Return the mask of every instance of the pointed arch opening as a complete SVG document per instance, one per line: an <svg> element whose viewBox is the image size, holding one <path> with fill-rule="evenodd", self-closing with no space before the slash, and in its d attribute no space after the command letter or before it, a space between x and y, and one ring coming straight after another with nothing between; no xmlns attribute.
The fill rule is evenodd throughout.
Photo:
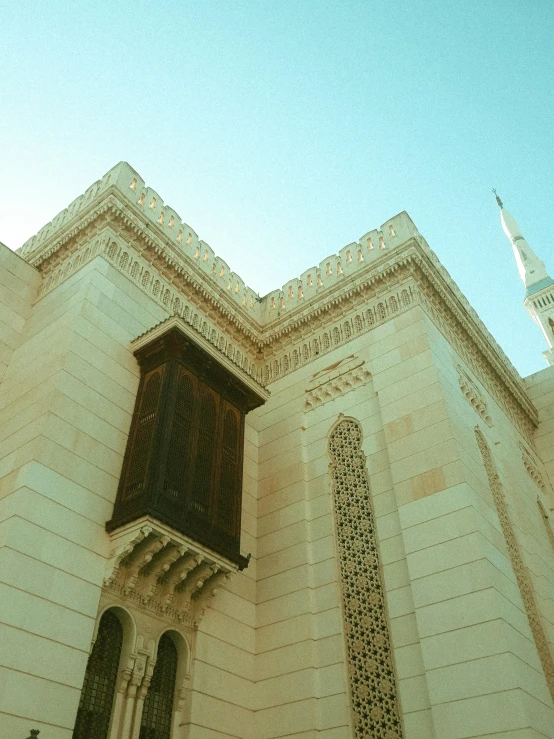
<svg viewBox="0 0 554 739"><path fill-rule="evenodd" d="M167 631L161 637L158 644L156 660L150 684L144 702L141 720L139 739L171 739L178 663L178 649L173 639Z"/></svg>
<svg viewBox="0 0 554 739"><path fill-rule="evenodd" d="M124 634L123 625L114 611L110 609L104 612L100 620L95 642L88 661L75 725L73 733L73 739L107 739L108 735L123 643Z"/></svg>

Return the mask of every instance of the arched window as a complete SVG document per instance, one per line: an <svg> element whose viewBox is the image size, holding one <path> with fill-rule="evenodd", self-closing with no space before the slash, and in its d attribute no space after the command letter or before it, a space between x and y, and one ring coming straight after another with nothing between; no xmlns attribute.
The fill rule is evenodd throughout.
<svg viewBox="0 0 554 739"><path fill-rule="evenodd" d="M156 661L150 685L144 701L139 739L170 739L177 667L177 648L168 634L164 634L159 641Z"/></svg>
<svg viewBox="0 0 554 739"><path fill-rule="evenodd" d="M112 611L106 611L101 618L95 643L88 661L73 735L73 739L107 739L123 638L123 631L120 621Z"/></svg>

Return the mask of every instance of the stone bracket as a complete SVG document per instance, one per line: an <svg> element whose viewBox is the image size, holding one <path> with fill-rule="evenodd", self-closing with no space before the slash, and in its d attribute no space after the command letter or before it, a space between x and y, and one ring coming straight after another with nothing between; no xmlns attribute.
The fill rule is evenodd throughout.
<svg viewBox="0 0 554 739"><path fill-rule="evenodd" d="M180 621L188 620L196 624L217 591L216 585L227 579L238 569L237 565L168 527L148 517L142 518L111 533L112 550L104 580L104 589L114 592L143 606Z"/></svg>

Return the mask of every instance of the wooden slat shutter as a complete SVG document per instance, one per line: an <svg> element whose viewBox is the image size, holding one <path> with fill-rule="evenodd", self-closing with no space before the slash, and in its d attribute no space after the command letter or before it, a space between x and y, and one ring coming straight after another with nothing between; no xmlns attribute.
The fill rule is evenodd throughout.
<svg viewBox="0 0 554 739"><path fill-rule="evenodd" d="M189 497L189 505L195 511L205 516L209 515L214 469L215 465L217 420L219 401L219 396L202 383L199 393L197 428L197 440L195 454L194 474Z"/></svg>
<svg viewBox="0 0 554 739"><path fill-rule="evenodd" d="M164 495L172 500L184 502L189 483L191 458L191 445L193 433L195 398L197 391L197 381L195 377L181 366L179 370L179 377L177 382L174 414L170 432L163 490Z"/></svg>
<svg viewBox="0 0 554 739"><path fill-rule="evenodd" d="M240 445L240 413L225 401L222 408L222 418L221 453L220 458L219 481L217 493L216 525L230 534L235 533L237 506L241 499L238 489L240 481L239 477Z"/></svg>
<svg viewBox="0 0 554 739"><path fill-rule="evenodd" d="M138 411L136 415L134 428L132 432L131 451L128 465L123 499L128 500L139 494L142 490L145 484L157 412L159 405L162 382L163 369L159 368L147 374L144 379L142 393Z"/></svg>

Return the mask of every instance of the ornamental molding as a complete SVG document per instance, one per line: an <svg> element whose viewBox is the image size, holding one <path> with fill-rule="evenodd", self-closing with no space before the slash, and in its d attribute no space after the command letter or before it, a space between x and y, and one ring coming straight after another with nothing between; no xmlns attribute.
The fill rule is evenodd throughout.
<svg viewBox="0 0 554 739"><path fill-rule="evenodd" d="M420 289L421 303L431 314L441 331L480 378L499 402L526 437L531 437L538 424L538 413L523 389L520 376L447 272L431 249L427 246L424 254L414 261L415 275Z"/></svg>
<svg viewBox="0 0 554 739"><path fill-rule="evenodd" d="M372 376L365 366L364 361L350 354L350 356L320 371L313 375L305 392L304 410L308 412L333 399L367 384Z"/></svg>
<svg viewBox="0 0 554 739"><path fill-rule="evenodd" d="M490 428L493 424L492 419L489 414L486 400L478 387L462 368L458 365L457 369L458 373L458 380L462 393L473 408Z"/></svg>
<svg viewBox="0 0 554 739"><path fill-rule="evenodd" d="M229 298L228 292L213 284L209 284L204 273L197 269L193 261L177 251L176 247L161 234L157 234L150 224L141 222L140 213L132 213L133 203L122 202L114 193L107 193L105 202L85 215L70 229L61 232L52 244L48 242L35 253L29 254L28 261L46 276L63 261L71 257L79 247L95 238L101 229L109 225L117 247L115 266L119 270L117 258L123 252L135 252L151 272L155 272L180 291L184 291L192 301L192 292L204 310L212 310L234 329L238 331L257 349L260 326L249 314ZM26 252L24 246L19 253L25 258ZM252 293L249 298L255 299Z"/></svg>
<svg viewBox="0 0 554 739"><path fill-rule="evenodd" d="M193 330L197 342L207 339L219 352L222 352L236 366L255 380L260 373L250 344L246 343L243 334L239 334L232 326L227 325L222 328L213 313L197 300L188 300L183 291L176 288L174 284L155 271L150 264L140 257L133 256L130 247L122 248L114 237L112 230L106 227L92 242L86 241L71 252L67 259L60 261L55 268L45 274L39 297L45 295L98 256L102 257L122 273L139 289L157 303L167 314L168 318L173 315L180 316ZM206 321L205 316L211 319Z"/></svg>
<svg viewBox="0 0 554 739"><path fill-rule="evenodd" d="M266 361L274 362L277 349L311 334L325 323L384 293L393 291L403 283L410 282L412 302L419 302L491 392L530 441L537 422L537 412L525 394L516 371L406 214L395 216L388 225L388 230L370 232L357 243L348 246L288 284L288 290L275 291L261 300L159 197L127 164L121 163L104 176L21 248L18 252L45 275L45 281L54 271L66 278L70 272L63 265L68 259L73 270L80 269L86 260L78 262L75 251L89 248L102 229L114 236L113 242L103 243L104 249L96 251L151 296L156 280L168 286L174 302L188 300L195 311L210 319L213 328L232 338L231 353L239 352L241 363L246 363L261 382L271 382L271 373L265 370ZM135 261L139 263L139 274L134 276L127 271ZM141 284L147 271L149 279L146 287ZM120 262L126 252L128 261L124 266ZM271 309L272 300L275 306L275 319ZM319 355L315 351L305 361Z"/></svg>
<svg viewBox="0 0 554 739"><path fill-rule="evenodd" d="M237 565L155 520L148 517L143 517L111 533L112 548L103 583L103 589L137 606L148 610L166 619L192 627L197 627L207 607L222 585L238 569Z"/></svg>
<svg viewBox="0 0 554 739"><path fill-rule="evenodd" d="M388 293L382 290L378 293L373 293L373 300L367 295L360 296L356 301L351 300L333 308L326 317L326 321L321 320L305 326L303 331L289 335L286 341L279 342L261 367L260 381L265 385L293 372L299 367L305 365L347 343L408 310L417 302L417 293L409 282L401 285L396 285L394 290Z"/></svg>
<svg viewBox="0 0 554 739"><path fill-rule="evenodd" d="M420 303L425 311L466 364L480 378L482 383L495 399L529 444L533 444L533 437L538 424L538 412L522 388L521 380L506 358L506 366L481 339L483 337L470 330L468 321L461 323L453 313L444 309L444 303L432 286L422 283L419 298Z"/></svg>

